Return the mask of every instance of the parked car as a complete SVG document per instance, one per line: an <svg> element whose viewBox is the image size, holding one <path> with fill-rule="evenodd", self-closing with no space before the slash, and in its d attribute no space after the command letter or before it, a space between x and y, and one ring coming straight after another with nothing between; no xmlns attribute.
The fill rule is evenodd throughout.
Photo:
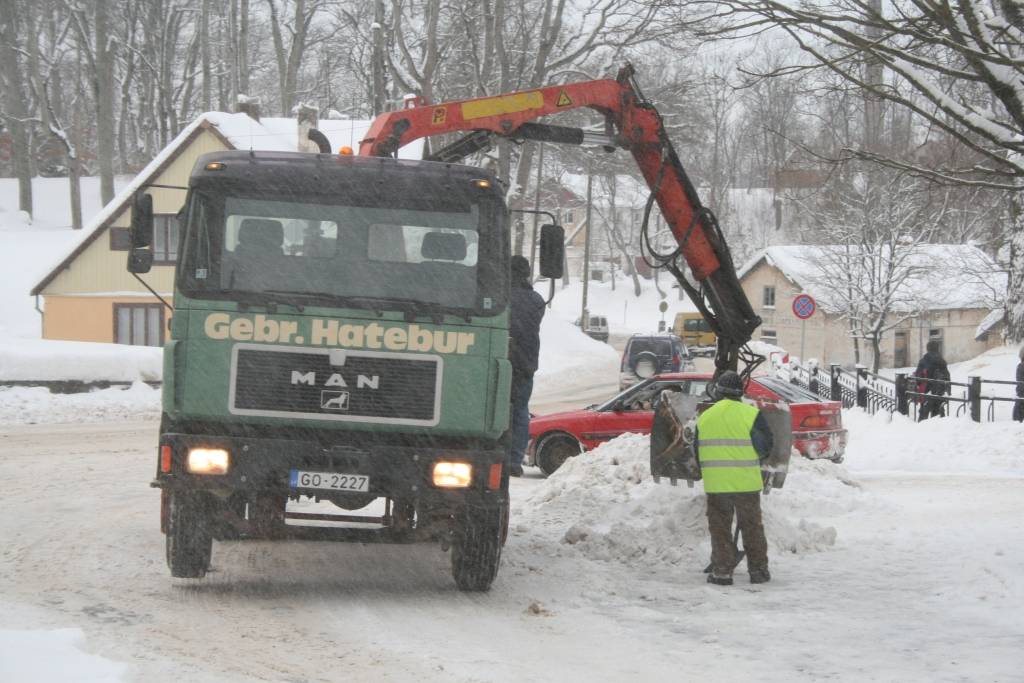
<svg viewBox="0 0 1024 683"><path fill-rule="evenodd" d="M529 428L530 440L526 458L527 464L539 466L546 474L552 473L568 459L625 433L650 434L653 421L653 402L662 390L673 389L694 396L704 396L712 375L703 373L670 373L652 377L628 388L604 403L578 410L532 417ZM848 437L847 430L842 427L841 402L822 400L813 393L776 377L753 377L748 383L745 394L749 397L786 401L790 409L795 449L809 459L828 459L837 463L842 461Z"/></svg>
<svg viewBox="0 0 1024 683"><path fill-rule="evenodd" d="M693 371L696 369L689 351L681 338L673 334L660 334L654 335L634 334L627 342L624 348L620 368L620 389L624 389L650 377L663 373Z"/></svg>
<svg viewBox="0 0 1024 683"><path fill-rule="evenodd" d="M581 319L577 319L575 324L582 329L584 333L598 341L607 342L609 337L609 325L606 317L602 315L590 315L588 323L581 326Z"/></svg>
<svg viewBox="0 0 1024 683"><path fill-rule="evenodd" d="M696 348L707 349L714 349L717 339L709 324L699 312L681 312L676 314L673 324L673 333L683 339L684 343L692 350Z"/></svg>

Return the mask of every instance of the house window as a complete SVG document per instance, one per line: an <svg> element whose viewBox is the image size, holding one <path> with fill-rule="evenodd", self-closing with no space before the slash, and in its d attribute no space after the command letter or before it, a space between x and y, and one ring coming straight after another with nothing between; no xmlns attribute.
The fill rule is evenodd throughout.
<svg viewBox="0 0 1024 683"><path fill-rule="evenodd" d="M130 229L121 227L113 227L109 229L110 237L110 249L116 251L125 251L129 250L131 246Z"/></svg>
<svg viewBox="0 0 1024 683"><path fill-rule="evenodd" d="M161 264L176 263L179 234L179 223L176 215L154 215L154 232L153 241L154 263ZM110 230L110 249L117 251L128 251L131 247L131 236L129 228L113 227Z"/></svg>
<svg viewBox="0 0 1024 683"><path fill-rule="evenodd" d="M929 342L936 342L938 345L938 351L939 355L944 355L943 332L941 328L929 330L928 339Z"/></svg>
<svg viewBox="0 0 1024 683"><path fill-rule="evenodd" d="M159 304L114 304L114 338L117 344L148 346L162 346L164 341L164 327L163 306Z"/></svg>
<svg viewBox="0 0 1024 683"><path fill-rule="evenodd" d="M760 341L772 344L777 346L777 332L774 330L762 329L760 335Z"/></svg>
<svg viewBox="0 0 1024 683"><path fill-rule="evenodd" d="M775 308L775 286L763 286L763 308Z"/></svg>
<svg viewBox="0 0 1024 683"><path fill-rule="evenodd" d="M574 213L572 209L566 209L564 213L564 223L568 225L572 225L574 220Z"/></svg>
<svg viewBox="0 0 1024 683"><path fill-rule="evenodd" d="M154 237L153 241L154 263L159 263L167 264L176 262L179 236L179 224L176 215L154 215Z"/></svg>

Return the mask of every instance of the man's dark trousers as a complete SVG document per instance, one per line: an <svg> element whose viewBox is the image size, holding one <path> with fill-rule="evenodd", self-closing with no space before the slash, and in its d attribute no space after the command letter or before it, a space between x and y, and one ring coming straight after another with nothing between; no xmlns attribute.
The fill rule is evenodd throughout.
<svg viewBox="0 0 1024 683"><path fill-rule="evenodd" d="M521 466L523 462L526 448L529 441L529 425L530 421L529 408L529 401L532 393L533 383L532 375L514 373L512 382L511 395L510 435L509 462L510 466Z"/></svg>
<svg viewBox="0 0 1024 683"><path fill-rule="evenodd" d="M707 514L712 547L712 570L716 576L731 576L736 562L732 526L734 509L737 518L747 558L748 571L752 573L768 570L767 544L763 528L760 500L760 491L746 493L723 493L707 494Z"/></svg>

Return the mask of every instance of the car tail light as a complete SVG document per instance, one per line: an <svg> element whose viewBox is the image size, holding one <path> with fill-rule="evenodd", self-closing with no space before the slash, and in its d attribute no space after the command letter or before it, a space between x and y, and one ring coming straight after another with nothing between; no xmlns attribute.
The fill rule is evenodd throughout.
<svg viewBox="0 0 1024 683"><path fill-rule="evenodd" d="M832 428L837 426L837 414L833 413L829 414L818 414L810 415L802 419L801 426L809 428L820 429Z"/></svg>

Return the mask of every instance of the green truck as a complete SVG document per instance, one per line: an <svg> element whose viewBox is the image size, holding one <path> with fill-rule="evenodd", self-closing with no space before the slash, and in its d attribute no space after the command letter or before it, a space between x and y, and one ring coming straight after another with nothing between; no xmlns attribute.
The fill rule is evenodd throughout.
<svg viewBox="0 0 1024 683"><path fill-rule="evenodd" d="M487 170L448 163L323 154L231 152L204 155L193 169L184 206L170 333L164 352L163 397L157 472L153 485L161 490L161 524L171 576L200 579L208 570L214 540L275 539L414 541L434 540L451 549L452 573L460 590L488 590L497 572L510 514L504 437L509 424L509 215L498 179ZM129 271L144 274L152 263L152 203L143 190L134 199ZM562 264L560 227L544 226L541 273L558 277ZM286 503L300 499L332 502L339 514L301 512Z"/></svg>

